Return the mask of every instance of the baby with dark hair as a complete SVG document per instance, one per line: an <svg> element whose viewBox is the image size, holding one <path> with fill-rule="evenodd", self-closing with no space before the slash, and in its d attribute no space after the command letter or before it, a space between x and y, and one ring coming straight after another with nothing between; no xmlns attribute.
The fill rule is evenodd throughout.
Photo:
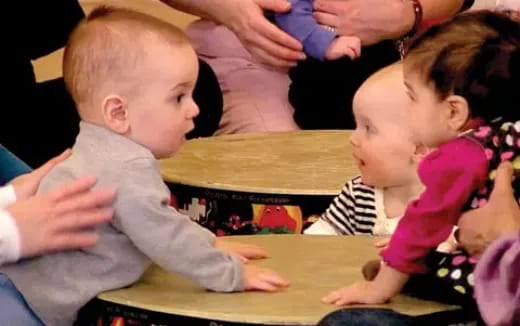
<svg viewBox="0 0 520 326"><path fill-rule="evenodd" d="M330 293L322 301L339 305L358 303L376 304L385 302L400 292L411 274L430 272L451 284L453 290L471 298L474 284L473 271L478 257L473 257L464 252L456 253L433 266L427 264L426 259L435 248L448 237L463 211L484 206L493 187L497 166L506 159L518 167L520 160L520 115L518 111L520 76L520 24L501 14L488 11L483 11L456 16L453 20L431 28L413 43L404 62L404 80L411 103L409 113L413 137L419 142L430 148L437 148L421 161L417 171L426 189L419 198L409 204L388 246L381 254L383 262L378 274L373 281L363 281ZM520 180L515 178L512 182L516 198L520 200Z"/></svg>

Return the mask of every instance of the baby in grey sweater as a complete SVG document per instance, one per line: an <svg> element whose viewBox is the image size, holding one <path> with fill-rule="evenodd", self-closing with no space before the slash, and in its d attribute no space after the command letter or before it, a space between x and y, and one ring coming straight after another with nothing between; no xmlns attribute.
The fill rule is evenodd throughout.
<svg viewBox="0 0 520 326"><path fill-rule="evenodd" d="M156 159L172 156L185 140L185 136L194 126L193 119L198 113L198 107L191 98L198 71L198 62L194 51L183 33L175 27L147 15L123 9L97 8L72 33L64 55L64 79L75 101L82 120L72 156L53 170L42 182L40 191L45 192L80 176L93 175L97 177L99 186L113 188L117 191L113 221L98 228L99 242L92 249L58 253L28 260L1 268L0 273L6 274L26 300L30 308L46 325L72 325L80 308L100 292L127 286L138 280L153 261L165 269L182 275L211 290L227 292L249 290L273 291L288 285L287 281L272 271L242 263L241 259L263 257L266 253L260 249L217 241L212 234L169 206L169 192L161 178Z"/></svg>

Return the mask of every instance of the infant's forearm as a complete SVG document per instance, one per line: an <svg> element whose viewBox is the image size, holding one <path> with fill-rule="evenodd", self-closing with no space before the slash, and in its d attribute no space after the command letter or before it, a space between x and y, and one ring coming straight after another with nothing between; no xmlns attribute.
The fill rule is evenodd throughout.
<svg viewBox="0 0 520 326"><path fill-rule="evenodd" d="M400 293L405 284L411 276L405 273L400 272L383 263L379 272L373 282L373 286L380 291L382 296L389 299Z"/></svg>

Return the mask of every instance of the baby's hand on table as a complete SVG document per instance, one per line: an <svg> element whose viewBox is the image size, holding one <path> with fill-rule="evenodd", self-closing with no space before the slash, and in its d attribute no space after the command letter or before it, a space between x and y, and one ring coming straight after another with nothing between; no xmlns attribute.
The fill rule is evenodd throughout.
<svg viewBox="0 0 520 326"><path fill-rule="evenodd" d="M261 291L274 292L289 286L290 282L285 279L277 273L269 269L264 268L253 265L243 265L243 269L244 289L248 291L258 290Z"/></svg>
<svg viewBox="0 0 520 326"><path fill-rule="evenodd" d="M215 244L215 248L219 249L223 251L240 259L244 263L248 262L251 259L258 259L267 258L268 256L267 252L262 248L258 246L249 244L245 244L236 242L227 241L219 239L216 239Z"/></svg>
<svg viewBox="0 0 520 326"><path fill-rule="evenodd" d="M374 282L368 281L361 281L331 292L320 300L321 302L341 306L353 304L381 304L386 302L389 298L381 295L381 291L374 286Z"/></svg>
<svg viewBox="0 0 520 326"><path fill-rule="evenodd" d="M387 237L385 238L384 238L377 240L374 242L374 246L379 249L381 250L379 251L386 249L390 243L391 237Z"/></svg>

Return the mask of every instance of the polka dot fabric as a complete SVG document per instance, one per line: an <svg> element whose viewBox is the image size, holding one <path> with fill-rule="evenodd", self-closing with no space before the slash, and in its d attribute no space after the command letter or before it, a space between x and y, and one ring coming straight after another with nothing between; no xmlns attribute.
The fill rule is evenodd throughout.
<svg viewBox="0 0 520 326"><path fill-rule="evenodd" d="M507 160L512 162L515 170L515 176L512 181L512 185L516 199L520 204L520 180L517 176L520 169L520 121L515 123L507 122L506 123L500 122L493 124L482 126L463 135L463 137L467 137L480 144L484 151L489 163L489 170L488 179L482 187L475 192L466 205L464 210L472 209L481 207L485 205L493 188L497 169L500 163ZM473 271L477 260L463 251L457 251L448 254L436 253L437 257L434 264L430 264L431 270L431 275L442 281L443 287L447 290L452 290L465 296L472 297L474 284L473 281Z"/></svg>

